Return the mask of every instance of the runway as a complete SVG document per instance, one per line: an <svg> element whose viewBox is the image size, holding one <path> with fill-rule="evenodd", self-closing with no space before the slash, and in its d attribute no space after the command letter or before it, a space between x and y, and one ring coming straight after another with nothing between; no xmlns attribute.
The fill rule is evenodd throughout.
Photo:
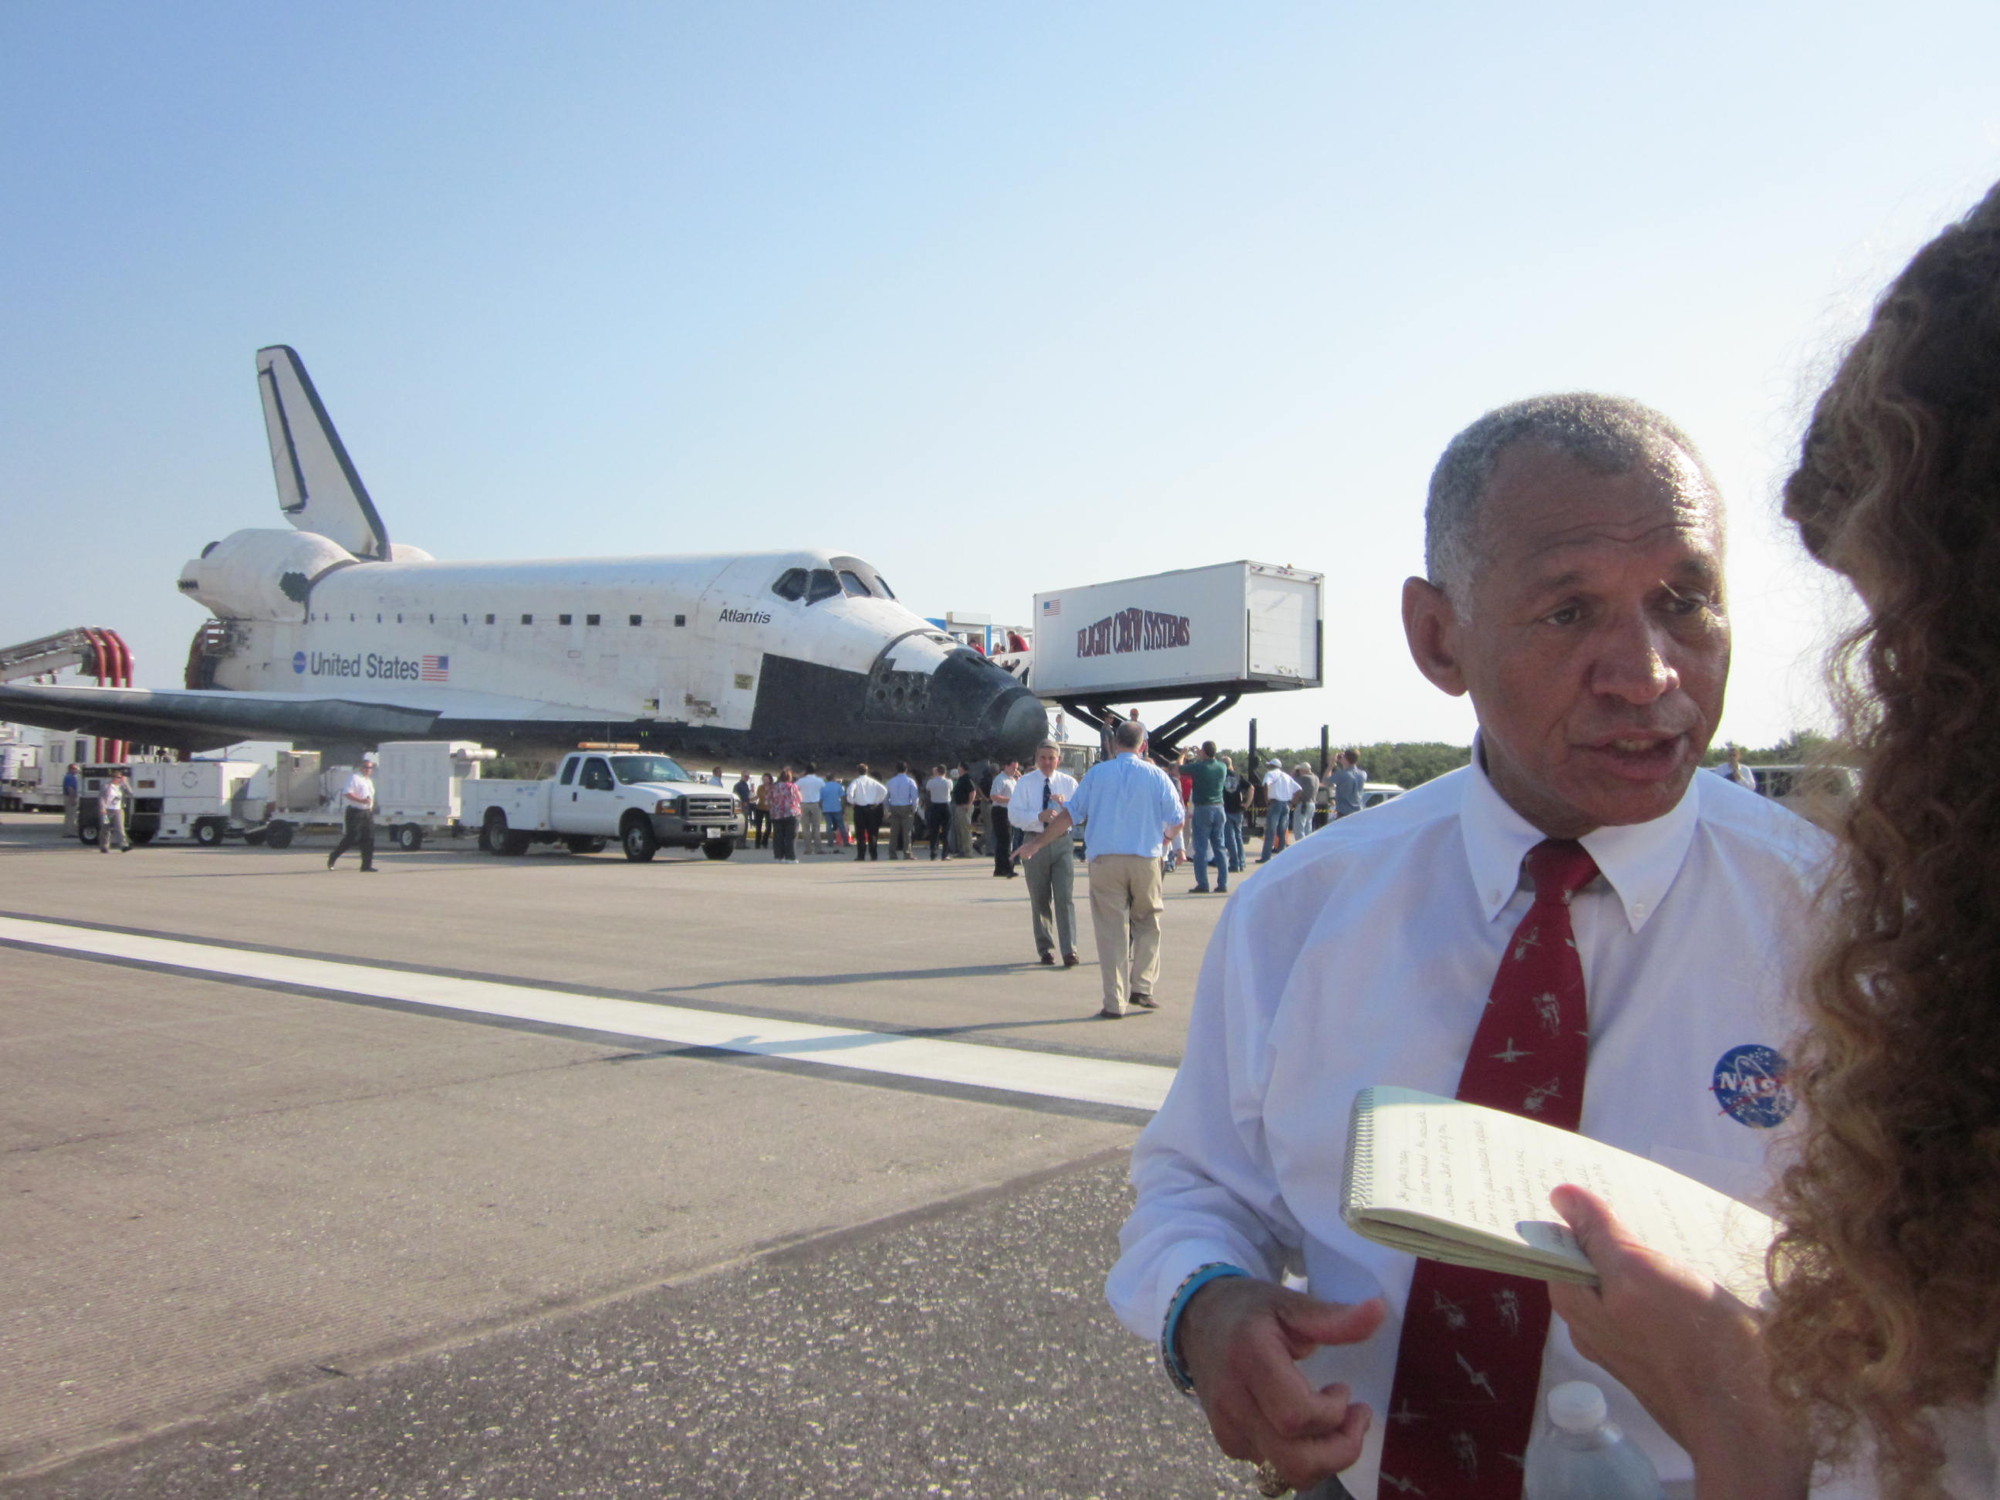
<svg viewBox="0 0 2000 1500"><path fill-rule="evenodd" d="M1223 903L1170 890L1162 1013L1097 1024L1095 966L1051 971L1034 963L1024 893L980 863L714 862L541 855L502 861L444 847L384 856L378 877L323 869L324 850L156 848L103 857L59 840L49 819L10 817L0 829L0 1150L10 1211L0 1229L0 1276L25 1292L0 1334L0 1491L12 1496L493 1495L1241 1494L1243 1471L1212 1454L1195 1413L1159 1380L1150 1348L1111 1323L1099 1290L1124 1202L1121 1159L1177 1060L1198 953Z"/></svg>

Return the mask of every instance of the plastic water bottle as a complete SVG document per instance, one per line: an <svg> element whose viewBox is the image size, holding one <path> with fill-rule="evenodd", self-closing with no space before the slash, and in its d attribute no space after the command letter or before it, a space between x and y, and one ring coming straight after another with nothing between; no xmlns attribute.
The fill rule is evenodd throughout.
<svg viewBox="0 0 2000 1500"><path fill-rule="evenodd" d="M1664 1500L1661 1482L1649 1459L1608 1420L1604 1394L1590 1382L1574 1381L1551 1388L1546 1399L1551 1426L1530 1449L1524 1474L1524 1500Z"/></svg>

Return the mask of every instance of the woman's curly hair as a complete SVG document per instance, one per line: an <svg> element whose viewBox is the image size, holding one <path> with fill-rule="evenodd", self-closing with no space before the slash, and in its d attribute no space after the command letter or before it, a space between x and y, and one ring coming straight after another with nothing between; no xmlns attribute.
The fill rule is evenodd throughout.
<svg viewBox="0 0 2000 1500"><path fill-rule="evenodd" d="M1855 580L1871 616L1835 648L1834 691L1862 780L1845 829L1844 865L1829 901L1832 928L1810 980L1796 1082L1808 1116L1778 1197L1784 1231L1772 1255L1777 1301L1768 1337L1779 1393L1809 1414L1823 1456L1841 1458L1872 1441L1880 1477L1893 1495L1936 1495L1942 1453L1924 1410L1985 1400L2000 1351L2000 185L1969 214L1925 246L1889 288L1816 409L1784 505L1812 553Z"/></svg>

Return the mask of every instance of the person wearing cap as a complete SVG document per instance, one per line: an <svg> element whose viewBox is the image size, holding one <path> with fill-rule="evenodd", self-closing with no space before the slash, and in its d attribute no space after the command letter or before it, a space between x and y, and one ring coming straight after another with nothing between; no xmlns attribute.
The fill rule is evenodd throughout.
<svg viewBox="0 0 2000 1500"><path fill-rule="evenodd" d="M1298 782L1284 770L1281 761L1274 757L1266 761L1266 770L1262 782L1267 798L1264 848L1258 863L1267 862L1289 842L1288 834L1292 817L1291 806L1300 789Z"/></svg>
<svg viewBox="0 0 2000 1500"><path fill-rule="evenodd" d="M374 813L376 798L373 777L377 763L375 752L366 752L361 758L360 764L349 780L343 793L344 828L342 838L327 858L327 869L332 869L340 855L351 847L359 850L362 872L374 873Z"/></svg>
<svg viewBox="0 0 2000 1500"><path fill-rule="evenodd" d="M112 770L101 783L99 798L100 820L97 846L100 853L108 853L115 839L121 852L129 852L130 848L126 824L128 796L125 774L122 770Z"/></svg>

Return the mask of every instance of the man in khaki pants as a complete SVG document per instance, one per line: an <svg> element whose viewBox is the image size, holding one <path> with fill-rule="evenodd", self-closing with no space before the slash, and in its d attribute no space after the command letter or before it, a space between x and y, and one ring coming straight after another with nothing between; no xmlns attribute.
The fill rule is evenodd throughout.
<svg viewBox="0 0 2000 1500"><path fill-rule="evenodd" d="M1185 820L1178 792L1165 773L1143 755L1147 732L1137 721L1126 721L1114 729L1115 758L1092 767L1071 798L1040 834L1021 847L1018 857L1025 863L1077 824L1084 824L1093 923L1103 981L1102 1019L1117 1019L1127 1014L1127 1004L1149 1011L1158 1007L1153 995L1160 965L1161 863L1164 846Z"/></svg>

